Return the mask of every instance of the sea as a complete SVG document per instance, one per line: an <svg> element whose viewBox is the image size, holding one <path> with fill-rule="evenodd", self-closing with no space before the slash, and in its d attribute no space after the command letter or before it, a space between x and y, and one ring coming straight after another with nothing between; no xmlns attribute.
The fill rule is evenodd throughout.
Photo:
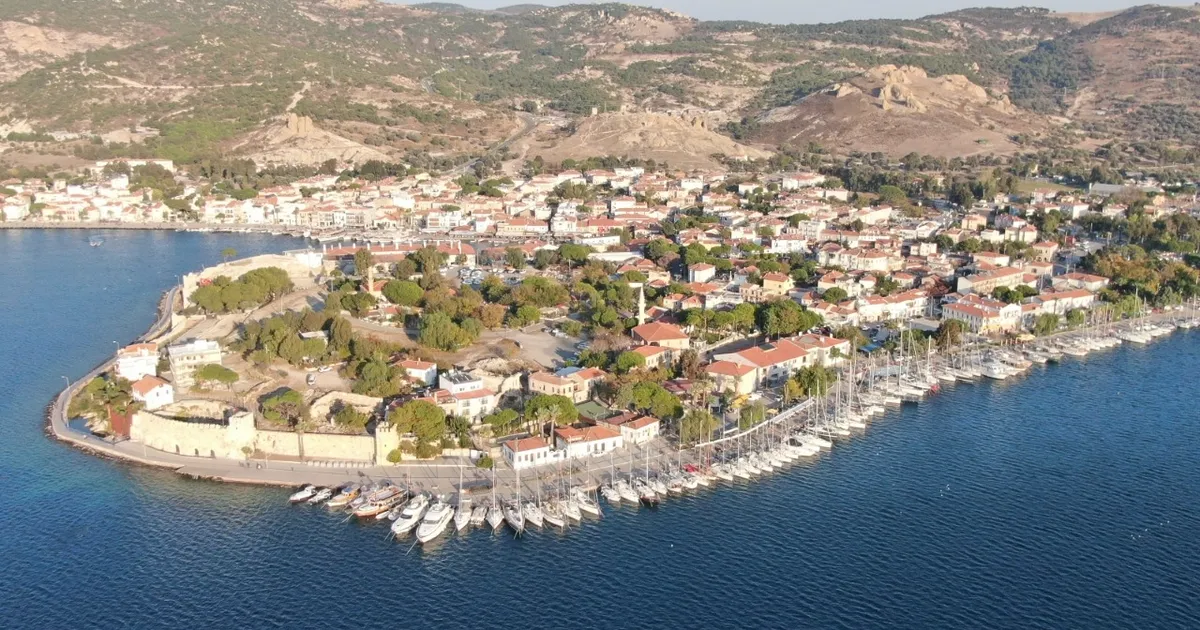
<svg viewBox="0 0 1200 630"><path fill-rule="evenodd" d="M728 484L667 501L657 510L617 507L566 532L450 534L429 548L387 539L385 526L350 522L323 508L287 505L287 489L222 485L95 457L45 437L45 410L66 380L80 376L153 323L158 298L181 274L215 263L226 246L243 256L302 247L298 240L269 236L130 231L0 231L0 627L7 628L656 628L1032 628L1200 628L1200 406L1196 405L1200 331L1178 332L1144 347L1124 347L1035 369L1014 381L952 385L920 405L905 404L817 458L750 484ZM106 240L100 248L87 245L97 233Z"/></svg>

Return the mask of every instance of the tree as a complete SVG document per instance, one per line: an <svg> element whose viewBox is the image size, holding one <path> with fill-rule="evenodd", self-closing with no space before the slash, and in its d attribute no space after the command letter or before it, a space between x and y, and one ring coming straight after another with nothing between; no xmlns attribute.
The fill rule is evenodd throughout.
<svg viewBox="0 0 1200 630"><path fill-rule="evenodd" d="M203 384L210 383L219 383L229 388L239 380L239 375L234 371L218 364L206 364L198 368L194 374L195 381Z"/></svg>
<svg viewBox="0 0 1200 630"><path fill-rule="evenodd" d="M538 394L531 398L525 405L525 417L527 421L546 421L549 417L556 425L567 425L572 424L578 420L578 411L571 399L561 395Z"/></svg>
<svg viewBox="0 0 1200 630"><path fill-rule="evenodd" d="M1086 320L1086 311L1083 309L1070 309L1066 315L1066 320L1069 327L1074 328L1078 327L1084 324Z"/></svg>
<svg viewBox="0 0 1200 630"><path fill-rule="evenodd" d="M834 304L839 303L848 298L848 293L839 287L833 287L826 290L822 296L825 301Z"/></svg>
<svg viewBox="0 0 1200 630"><path fill-rule="evenodd" d="M222 260L226 262L236 257L238 253L236 249L230 247L228 248L224 248L221 253Z"/></svg>
<svg viewBox="0 0 1200 630"><path fill-rule="evenodd" d="M902 188L892 185L884 185L879 187L878 193L880 201L892 206L899 206L907 203L907 195Z"/></svg>
<svg viewBox="0 0 1200 630"><path fill-rule="evenodd" d="M342 300L342 307L356 317L364 317L377 303L377 299L372 294L363 292L356 292L344 296Z"/></svg>
<svg viewBox="0 0 1200 630"><path fill-rule="evenodd" d="M778 300L760 305L757 315L760 330L767 336L787 336L818 326L822 320L820 316L805 309L795 302L790 300Z"/></svg>
<svg viewBox="0 0 1200 630"><path fill-rule="evenodd" d="M960 345L967 328L966 324L962 321L957 319L949 319L943 321L939 326L935 334L935 339L938 346L943 349L948 349Z"/></svg>
<svg viewBox="0 0 1200 630"><path fill-rule="evenodd" d="M367 249L358 249L354 255L354 262L356 275L365 278L369 269L374 266L375 260L371 251Z"/></svg>
<svg viewBox="0 0 1200 630"><path fill-rule="evenodd" d="M441 408L430 402L422 400L412 400L398 407L390 414L389 419L401 436L411 435L416 437L419 457L423 452L428 456L428 449L435 449L434 454L440 451L440 445L446 431L446 414Z"/></svg>
<svg viewBox="0 0 1200 630"><path fill-rule="evenodd" d="M799 371L795 378L800 387L801 393L808 396L821 396L828 392L829 386L833 383L835 376L834 371L819 365L804 367Z"/></svg>
<svg viewBox="0 0 1200 630"><path fill-rule="evenodd" d="M330 327L330 337L329 348L334 351L348 351L353 334L353 330L349 321L341 317L335 317L331 320Z"/></svg>
<svg viewBox="0 0 1200 630"><path fill-rule="evenodd" d="M541 315L538 309L530 305L523 305L518 308L515 314L521 325L526 325L540 321Z"/></svg>
<svg viewBox="0 0 1200 630"><path fill-rule="evenodd" d="M333 416L333 420L337 425L345 428L358 429L363 429L369 420L369 415L358 410L352 406L348 405L342 405Z"/></svg>
<svg viewBox="0 0 1200 630"><path fill-rule="evenodd" d="M837 329L833 332L833 336L837 338L846 340L850 342L852 347L856 349L861 347L867 344L869 340L860 328L852 325L846 325Z"/></svg>
<svg viewBox="0 0 1200 630"><path fill-rule="evenodd" d="M682 405L677 397L669 392L659 384L647 381L634 384L629 392L631 399L629 403L637 409L645 411L661 419L677 417L682 411Z"/></svg>
<svg viewBox="0 0 1200 630"><path fill-rule="evenodd" d="M646 361L644 356L638 353L630 351L620 353L615 362L615 370L623 374L631 371L636 368L645 367Z"/></svg>
<svg viewBox="0 0 1200 630"><path fill-rule="evenodd" d="M421 321L418 340L422 345L446 351L455 351L468 343L462 330L447 314L439 312L425 315Z"/></svg>
<svg viewBox="0 0 1200 630"><path fill-rule="evenodd" d="M306 427L310 420L310 411L301 394L295 390L285 388L265 398L261 405L262 415L269 421L301 431Z"/></svg>
<svg viewBox="0 0 1200 630"><path fill-rule="evenodd" d="M688 349L681 352L678 364L678 372L681 377L692 380L701 379L704 375L704 370L699 353L693 349Z"/></svg>
<svg viewBox="0 0 1200 630"><path fill-rule="evenodd" d="M499 304L485 304L480 308L479 315L479 321L486 329L495 329L499 327L503 324L505 314L508 312L508 308Z"/></svg>
<svg viewBox="0 0 1200 630"><path fill-rule="evenodd" d="M505 249L505 261L508 266L518 270L523 269L526 265L526 255L522 249L514 247L510 247Z"/></svg>
<svg viewBox="0 0 1200 630"><path fill-rule="evenodd" d="M1044 313L1037 316L1034 321L1033 329L1034 335L1042 336L1054 333L1058 328L1060 324L1060 318L1057 314L1049 313Z"/></svg>
<svg viewBox="0 0 1200 630"><path fill-rule="evenodd" d="M590 246L568 243L560 246L558 251L561 258L569 263L580 264L586 261L588 255L594 251Z"/></svg>
<svg viewBox="0 0 1200 630"><path fill-rule="evenodd" d="M707 437L718 427L718 421L712 414L704 410L696 409L690 409L679 422L679 430L680 442L688 445L698 442Z"/></svg>
<svg viewBox="0 0 1200 630"><path fill-rule="evenodd" d="M414 306L418 304L425 293L417 283L405 280L394 280L388 282L384 285L382 293L387 300L394 304L402 306Z"/></svg>
<svg viewBox="0 0 1200 630"><path fill-rule="evenodd" d="M745 430L753 427L761 423L766 420L766 409L764 404L760 400L742 407L739 416L739 428Z"/></svg>

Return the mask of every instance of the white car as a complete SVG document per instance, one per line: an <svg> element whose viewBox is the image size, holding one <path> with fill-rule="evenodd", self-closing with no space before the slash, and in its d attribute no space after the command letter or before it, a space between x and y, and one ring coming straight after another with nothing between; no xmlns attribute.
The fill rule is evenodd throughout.
<svg viewBox="0 0 1200 630"><path fill-rule="evenodd" d="M321 366L318 370L318 372L322 373L326 373L332 371L334 367L330 366Z"/></svg>

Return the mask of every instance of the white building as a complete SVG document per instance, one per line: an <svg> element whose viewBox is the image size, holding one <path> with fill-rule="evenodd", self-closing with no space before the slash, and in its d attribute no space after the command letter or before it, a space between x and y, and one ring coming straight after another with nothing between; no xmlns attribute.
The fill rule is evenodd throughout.
<svg viewBox="0 0 1200 630"><path fill-rule="evenodd" d="M559 461L559 458L555 457L548 443L542 437L528 437L504 442L502 446L502 454L507 463L515 470L522 470L548 464Z"/></svg>
<svg viewBox="0 0 1200 630"><path fill-rule="evenodd" d="M150 375L142 378L132 384L132 398L137 401L142 402L147 410L154 410L170 404L174 403L174 389L171 384L155 376Z"/></svg>
<svg viewBox="0 0 1200 630"><path fill-rule="evenodd" d="M437 367L435 363L412 360L404 360L399 363L399 367L404 369L408 378L426 386L433 386L437 381Z"/></svg>
<svg viewBox="0 0 1200 630"><path fill-rule="evenodd" d="M190 341L168 347L167 351L173 379L176 386L189 387L194 383L194 373L199 367L209 364L221 364L222 360L220 345L216 341L200 339L194 339Z"/></svg>
<svg viewBox="0 0 1200 630"><path fill-rule="evenodd" d="M620 432L626 443L637 445L641 445L654 439L660 434L661 422L656 418L652 416L643 416L632 421L620 424Z"/></svg>
<svg viewBox="0 0 1200 630"><path fill-rule="evenodd" d="M116 376L133 382L140 381L143 377L156 375L159 357L156 345L151 343L144 343L140 344L134 344L118 350L115 366Z"/></svg>
<svg viewBox="0 0 1200 630"><path fill-rule="evenodd" d="M569 459L576 459L606 455L614 450L622 448L624 444L624 437L620 431L604 426L589 426L584 428L560 427L555 429L556 446L558 450L564 452L564 456Z"/></svg>

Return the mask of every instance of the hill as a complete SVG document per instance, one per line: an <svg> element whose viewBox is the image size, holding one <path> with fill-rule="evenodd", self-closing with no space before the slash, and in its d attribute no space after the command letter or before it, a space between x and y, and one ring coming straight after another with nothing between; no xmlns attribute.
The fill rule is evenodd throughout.
<svg viewBox="0 0 1200 630"><path fill-rule="evenodd" d="M171 0L27 0L0 4L0 126L57 138L34 147L17 136L21 151L92 158L153 154L185 163L231 155L269 155L284 113L309 116L341 154L438 163L505 149L521 109L574 119L581 129L592 111L632 111L703 117L709 129L767 149L808 140L846 150L927 147L930 152L959 155L1008 150L1017 138L1028 146L1095 146L1111 140L1176 147L1200 143L1196 49L1200 42L1199 13L1189 8L1146 6L1110 14L1056 14L1043 9L971 9L910 20L866 20L813 26L699 21L674 12L619 4L522 6L482 12L444 3L408 6L365 0L212 0L201 4ZM909 81L893 89L872 74L885 67L903 68ZM566 153L589 149L594 143L556 134ZM919 140L940 135L949 139L935 144ZM624 138L632 129L598 135ZM305 147L276 157L313 153Z"/></svg>

